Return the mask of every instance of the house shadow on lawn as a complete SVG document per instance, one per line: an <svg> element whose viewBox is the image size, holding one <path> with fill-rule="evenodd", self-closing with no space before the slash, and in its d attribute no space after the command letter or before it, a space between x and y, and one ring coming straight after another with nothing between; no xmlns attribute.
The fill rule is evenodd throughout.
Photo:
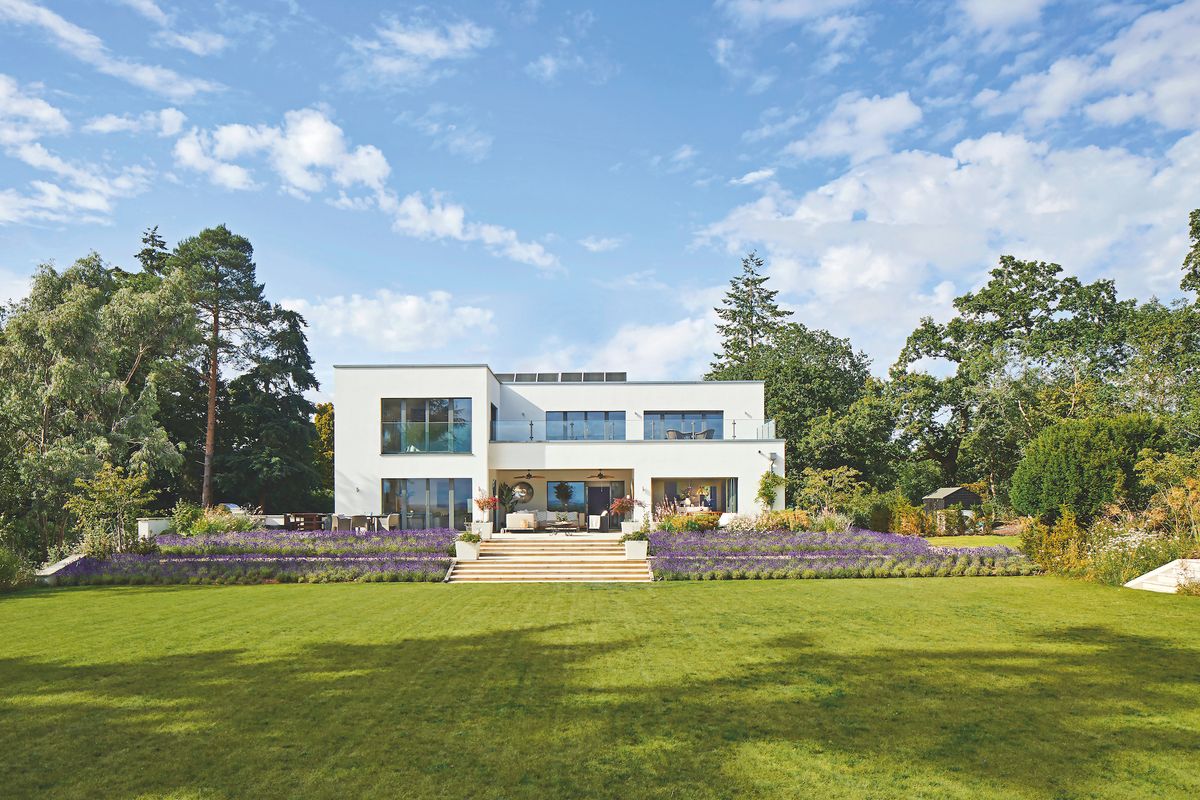
<svg viewBox="0 0 1200 800"><path fill-rule="evenodd" d="M574 624L378 644L315 644L283 657L250 651L223 650L86 666L0 657L0 771L9 797L167 797L615 797L866 796L969 796L1182 795L1197 788L1197 652L1101 628L1079 628L1035 636L1024 649L987 647L926 652L896 648L853 657L827 652L806 635L781 636L758 645L753 663L731 652L719 676L699 679L663 674L642 680L638 652L663 641L587 639ZM615 672L598 670L595 661L627 667Z"/></svg>

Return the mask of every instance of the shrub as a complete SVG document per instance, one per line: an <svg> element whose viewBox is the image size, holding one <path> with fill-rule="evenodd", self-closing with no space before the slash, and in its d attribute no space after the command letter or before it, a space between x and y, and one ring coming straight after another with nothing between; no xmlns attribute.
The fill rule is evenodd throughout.
<svg viewBox="0 0 1200 800"><path fill-rule="evenodd" d="M457 536L458 541L469 543L478 543L482 541L482 539L479 535L469 531L464 531Z"/></svg>
<svg viewBox="0 0 1200 800"><path fill-rule="evenodd" d="M621 536L619 542L633 541L648 541L649 537L648 533L642 530L638 530Z"/></svg>
<svg viewBox="0 0 1200 800"><path fill-rule="evenodd" d="M784 530L798 532L811 530L811 521L807 512L800 509L787 509L776 511L765 511L755 520L757 526L746 530Z"/></svg>
<svg viewBox="0 0 1200 800"><path fill-rule="evenodd" d="M668 532L698 532L718 529L721 514L714 512L698 512L683 514L671 514L661 518L657 521L658 529Z"/></svg>
<svg viewBox="0 0 1200 800"><path fill-rule="evenodd" d="M182 536L190 536L193 527L203 515L203 511L200 506L183 499L179 499L171 511L171 530Z"/></svg>
<svg viewBox="0 0 1200 800"><path fill-rule="evenodd" d="M0 545L0 591L9 591L31 584L33 577L32 571L27 563L13 551L7 547Z"/></svg>
<svg viewBox="0 0 1200 800"><path fill-rule="evenodd" d="M83 531L84 551L97 557L107 557L108 553L125 550L137 537L137 519L156 495L155 491L147 489L149 475L139 472L127 475L122 468L105 463L90 480L76 479L75 492L67 500L64 507L74 515L78 529Z"/></svg>
<svg viewBox="0 0 1200 800"><path fill-rule="evenodd" d="M833 533L846 531L852 524L852 520L848 515L834 512L822 511L813 518L811 527L812 531Z"/></svg>
<svg viewBox="0 0 1200 800"><path fill-rule="evenodd" d="M1078 520L1087 522L1095 518L1105 505L1113 502L1128 501L1140 508L1149 498L1149 492L1133 469L1142 448L1156 448L1162 437L1162 426L1146 415L1127 414L1115 417L1063 421L1048 427L1029 444L1013 476L1010 493L1011 501L1018 512L1053 522L1063 509L1070 510Z"/></svg>
<svg viewBox="0 0 1200 800"><path fill-rule="evenodd" d="M745 514L737 514L729 518L725 526L725 530L736 532L752 532L760 530L758 520L759 518L753 515Z"/></svg>
<svg viewBox="0 0 1200 800"><path fill-rule="evenodd" d="M779 492L784 486L786 482L784 478L772 470L762 474L760 479L756 499L767 509L772 508L776 501Z"/></svg>
<svg viewBox="0 0 1200 800"><path fill-rule="evenodd" d="M899 534L918 536L927 536L932 534L937 527L932 516L924 511L923 507L909 504L905 501L899 501L890 509L891 531Z"/></svg>
<svg viewBox="0 0 1200 800"><path fill-rule="evenodd" d="M1053 525L1047 525L1036 519L1026 520L1022 529L1020 547L1027 556L1045 570L1059 572L1074 573L1085 566L1085 533L1078 523L1073 510L1063 507Z"/></svg>

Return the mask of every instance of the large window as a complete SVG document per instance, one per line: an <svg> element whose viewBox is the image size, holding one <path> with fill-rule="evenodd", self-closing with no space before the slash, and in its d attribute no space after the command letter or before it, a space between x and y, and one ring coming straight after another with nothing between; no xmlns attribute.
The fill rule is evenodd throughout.
<svg viewBox="0 0 1200 800"><path fill-rule="evenodd" d="M429 479L382 479L382 514L400 514L400 528L407 530L434 528L450 528L465 530L471 503L471 480L466 478L452 479L433 478Z"/></svg>
<svg viewBox="0 0 1200 800"><path fill-rule="evenodd" d="M547 411L546 416L546 438L551 441L566 440L625 440L625 411Z"/></svg>
<svg viewBox="0 0 1200 800"><path fill-rule="evenodd" d="M723 414L719 411L646 411L644 415L644 438L656 440L699 439L723 439Z"/></svg>
<svg viewBox="0 0 1200 800"><path fill-rule="evenodd" d="M471 398L383 398L381 406L381 452L385 454L410 453L471 453Z"/></svg>
<svg viewBox="0 0 1200 800"><path fill-rule="evenodd" d="M554 512L586 512L586 484L582 481L548 481L546 494L548 510Z"/></svg>
<svg viewBox="0 0 1200 800"><path fill-rule="evenodd" d="M738 478L655 478L650 481L653 507L658 510L666 504L675 506L682 511L692 509L719 512L737 512Z"/></svg>

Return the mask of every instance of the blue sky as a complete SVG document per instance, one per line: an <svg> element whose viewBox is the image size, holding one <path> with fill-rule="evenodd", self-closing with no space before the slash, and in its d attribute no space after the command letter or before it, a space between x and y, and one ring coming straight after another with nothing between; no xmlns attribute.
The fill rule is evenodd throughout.
<svg viewBox="0 0 1200 800"><path fill-rule="evenodd" d="M221 221L251 239L269 296L305 313L321 379L336 362L488 361L497 369L608 368L641 378L698 377L715 347L711 310L746 249L759 249L783 301L800 321L850 337L884 372L921 315L946 316L951 298L978 285L1001 253L1056 261L1083 278L1112 277L1127 296L1176 295L1188 211L1200 201L1200 0L1138 4L1037 0L869 3L852 0L731 0L650 4L498 2L429 4L127 0L0 0L0 296L18 296L38 262L65 264L94 249L116 264L131 265L141 230L155 223L170 242Z"/></svg>

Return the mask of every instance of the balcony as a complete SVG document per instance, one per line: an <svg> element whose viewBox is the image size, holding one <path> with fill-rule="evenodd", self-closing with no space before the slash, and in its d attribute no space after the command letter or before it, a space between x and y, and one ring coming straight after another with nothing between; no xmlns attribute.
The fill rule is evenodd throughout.
<svg viewBox="0 0 1200 800"><path fill-rule="evenodd" d="M626 424L624 420L600 420L547 422L543 420L520 419L522 420L494 420L492 423L491 442L620 441L626 440Z"/></svg>
<svg viewBox="0 0 1200 800"><path fill-rule="evenodd" d="M774 420L744 418L727 418L723 419L654 421L646 423L643 438L627 437L627 424L623 421L547 422L543 420L496 420L492 422L491 441L495 443L543 442L664 441L740 440L751 441L772 440L776 438Z"/></svg>

